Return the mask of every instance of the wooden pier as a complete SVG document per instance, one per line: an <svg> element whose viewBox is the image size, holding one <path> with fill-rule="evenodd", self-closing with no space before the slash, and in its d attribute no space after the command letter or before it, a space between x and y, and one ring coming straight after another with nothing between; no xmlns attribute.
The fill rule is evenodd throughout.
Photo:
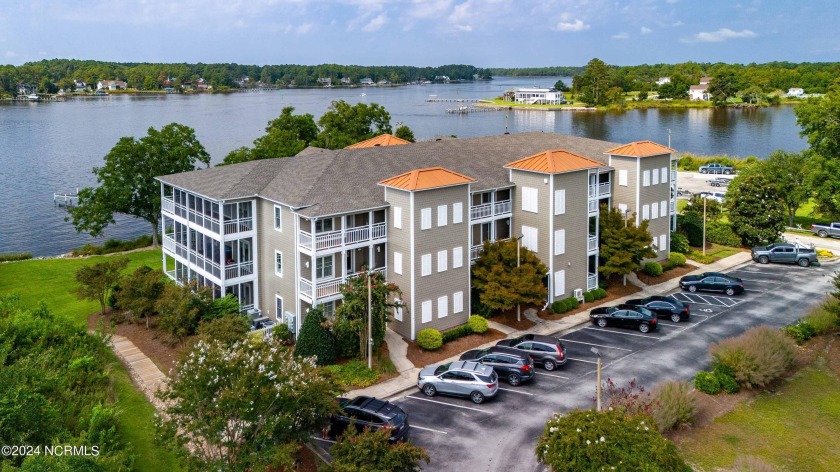
<svg viewBox="0 0 840 472"><path fill-rule="evenodd" d="M75 206L78 202L78 187L75 194L62 193L64 194L54 193L53 197L54 201L54 205L58 207L70 207Z"/></svg>
<svg viewBox="0 0 840 472"><path fill-rule="evenodd" d="M478 107L462 106L460 107L446 110L446 113L453 114L466 114L482 112L491 112L505 110L508 108L506 107Z"/></svg>
<svg viewBox="0 0 840 472"><path fill-rule="evenodd" d="M481 99L469 99L447 98L440 98L430 97L425 99L426 102L456 102L471 103L488 102L487 100Z"/></svg>

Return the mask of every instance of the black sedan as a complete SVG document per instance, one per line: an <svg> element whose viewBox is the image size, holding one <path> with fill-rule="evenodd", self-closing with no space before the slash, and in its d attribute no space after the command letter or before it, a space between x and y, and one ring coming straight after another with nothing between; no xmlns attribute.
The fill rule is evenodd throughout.
<svg viewBox="0 0 840 472"><path fill-rule="evenodd" d="M590 318L593 324L603 327L612 326L636 329L643 333L658 329L657 316L647 309L642 307L637 307L624 304L612 307L599 307L590 311Z"/></svg>
<svg viewBox="0 0 840 472"><path fill-rule="evenodd" d="M679 285L682 290L687 290L693 293L699 290L704 291L715 291L722 292L729 296L742 293L744 289L743 281L739 278L716 272L707 272L696 275L687 275L680 279Z"/></svg>
<svg viewBox="0 0 840 472"><path fill-rule="evenodd" d="M348 426L353 425L360 431L368 428L374 431L384 427L390 429L390 442L404 441L408 438L409 424L406 413L399 407L387 401L367 396L360 396L353 399L339 398L339 405L342 411L330 418L330 422L328 435L333 438L342 435Z"/></svg>
<svg viewBox="0 0 840 472"><path fill-rule="evenodd" d="M512 386L517 386L524 382L535 378L534 362L532 358L526 353L518 349L500 346L492 346L487 348L471 350L464 353L458 360L479 362L492 367L497 374L499 378L504 379Z"/></svg>
<svg viewBox="0 0 840 472"><path fill-rule="evenodd" d="M655 295L640 299L632 299L627 301L626 304L632 306L638 306L646 308L655 314L660 318L664 318L669 319L674 322L688 321L690 316L690 306L686 303L684 303L671 296L663 296Z"/></svg>

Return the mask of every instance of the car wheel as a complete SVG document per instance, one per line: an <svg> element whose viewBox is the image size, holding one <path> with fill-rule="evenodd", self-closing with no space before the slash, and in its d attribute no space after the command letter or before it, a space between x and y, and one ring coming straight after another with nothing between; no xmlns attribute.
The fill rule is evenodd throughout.
<svg viewBox="0 0 840 472"><path fill-rule="evenodd" d="M597 322L598 326L602 327L606 327L608 323L606 319L604 318L599 318Z"/></svg>
<svg viewBox="0 0 840 472"><path fill-rule="evenodd" d="M828 236L828 233L824 230L820 230L817 234L819 235L817 236L824 238Z"/></svg>
<svg viewBox="0 0 840 472"><path fill-rule="evenodd" d="M512 386L517 386L521 384L521 378L518 374L512 373L508 375L507 379L508 383Z"/></svg>
<svg viewBox="0 0 840 472"><path fill-rule="evenodd" d="M546 371L554 371L556 368L556 364L553 360L547 359L545 359L543 365Z"/></svg>
<svg viewBox="0 0 840 472"><path fill-rule="evenodd" d="M769 262L769 257L767 256L760 256L759 259L759 263L764 264L768 264Z"/></svg>
<svg viewBox="0 0 840 472"><path fill-rule="evenodd" d="M735 294L735 290L733 288L729 287L725 290L725 294L729 296L733 296Z"/></svg>
<svg viewBox="0 0 840 472"><path fill-rule="evenodd" d="M433 385L429 384L426 384L423 388L423 393L427 396L431 397L436 395L436 389Z"/></svg>
<svg viewBox="0 0 840 472"><path fill-rule="evenodd" d="M681 321L681 319L680 314L672 314L670 317L671 321L675 322L676 323Z"/></svg>
<svg viewBox="0 0 840 472"><path fill-rule="evenodd" d="M645 333L649 332L650 328L649 324L647 323L641 323L639 326L639 330L640 332Z"/></svg>
<svg viewBox="0 0 840 472"><path fill-rule="evenodd" d="M803 258L799 260L798 263L801 267L807 267L810 265L810 261L808 260L809 259Z"/></svg>
<svg viewBox="0 0 840 472"><path fill-rule="evenodd" d="M730 175L731 173L731 171L727 170L726 169L723 173L726 175Z"/></svg>
<svg viewBox="0 0 840 472"><path fill-rule="evenodd" d="M476 404L480 404L484 402L485 398L485 397L481 392L475 391L470 394L470 398L472 402Z"/></svg>
<svg viewBox="0 0 840 472"><path fill-rule="evenodd" d="M688 288L689 292L691 292L693 293L697 291L697 289L696 285L690 285Z"/></svg>
<svg viewBox="0 0 840 472"><path fill-rule="evenodd" d="M702 170L698 171L702 174L706 174L708 172L704 169L700 169Z"/></svg>

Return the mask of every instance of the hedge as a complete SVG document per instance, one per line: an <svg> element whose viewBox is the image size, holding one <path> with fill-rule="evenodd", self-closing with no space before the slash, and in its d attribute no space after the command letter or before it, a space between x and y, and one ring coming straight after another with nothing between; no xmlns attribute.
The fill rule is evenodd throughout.
<svg viewBox="0 0 840 472"><path fill-rule="evenodd" d="M734 233L730 224L716 221L708 223L706 229L706 241L730 247L740 247L742 244L741 238Z"/></svg>
<svg viewBox="0 0 840 472"><path fill-rule="evenodd" d="M593 302L595 300L594 295L591 291L583 292L584 302L589 303Z"/></svg>
<svg viewBox="0 0 840 472"><path fill-rule="evenodd" d="M467 326L471 329L471 332L479 334L486 332L489 329L488 322L484 317L477 315L471 315L468 320Z"/></svg>
<svg viewBox="0 0 840 472"><path fill-rule="evenodd" d="M443 343L443 338L441 332L435 329L427 328L418 332L417 339L417 344L422 348L428 350L435 350L440 348Z"/></svg>
<svg viewBox="0 0 840 472"><path fill-rule="evenodd" d="M652 277L656 277L662 275L663 271L662 265L657 262L649 261L644 264L643 268L643 272L648 275Z"/></svg>
<svg viewBox="0 0 840 472"><path fill-rule="evenodd" d="M473 329L471 327L469 323L458 327L441 333L441 337L442 343L447 343L455 340L469 335L473 333ZM418 344L420 344L419 341L419 336L418 339Z"/></svg>
<svg viewBox="0 0 840 472"><path fill-rule="evenodd" d="M7 262L27 260L32 258L32 254L27 252L22 252L20 253L4 253L0 254L0 262Z"/></svg>
<svg viewBox="0 0 840 472"><path fill-rule="evenodd" d="M700 371L695 375L694 382L695 388L699 391L712 395L717 395L721 390L721 386L719 380L712 372L704 371Z"/></svg>
<svg viewBox="0 0 840 472"><path fill-rule="evenodd" d="M681 233L673 232L671 234L670 247L670 252L675 253L687 254L690 250L690 245L687 236Z"/></svg>
<svg viewBox="0 0 840 472"><path fill-rule="evenodd" d="M78 256L101 255L127 251L147 247L152 245L152 237L148 235L144 235L133 240L125 241L114 239L110 239L105 241L102 246L98 246L90 244L86 244L80 248L73 249L71 253L74 256Z"/></svg>
<svg viewBox="0 0 840 472"><path fill-rule="evenodd" d="M577 308L579 307L579 301L574 297L570 297L563 299L559 300L552 303L552 311L557 314L561 314Z"/></svg>

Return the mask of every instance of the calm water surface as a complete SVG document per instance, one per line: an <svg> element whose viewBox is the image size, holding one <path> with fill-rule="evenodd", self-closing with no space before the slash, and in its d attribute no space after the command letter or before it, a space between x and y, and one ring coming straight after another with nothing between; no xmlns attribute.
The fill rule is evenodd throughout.
<svg viewBox="0 0 840 472"><path fill-rule="evenodd" d="M461 99L495 97L510 87L553 86L557 78L500 78L489 82L385 88L313 89L215 95L163 95L147 97L117 96L69 100L57 103L0 103L0 253L26 251L38 256L55 255L96 240L75 232L71 224L64 221L67 212L53 205L52 192L74 192L76 188L96 184L90 169L103 164L103 157L122 136L142 137L150 126L157 128L175 121L194 128L197 136L212 157L213 163L220 162L229 151L249 144L264 132L265 123L278 116L284 106L294 106L297 113L311 113L317 120L334 100L382 104L392 116L392 125L401 122L409 126L419 140L445 135L465 137L529 131L557 132L618 142L650 139L667 145L670 131L671 144L676 150L705 154L754 155L764 157L777 148L796 152L808 146L799 136L792 107L745 110L726 109L636 110L625 112L550 112L517 110L457 115L444 113L447 108L454 108L465 103L426 103L427 96ZM104 237L128 238L149 232L146 222L120 217Z"/></svg>

